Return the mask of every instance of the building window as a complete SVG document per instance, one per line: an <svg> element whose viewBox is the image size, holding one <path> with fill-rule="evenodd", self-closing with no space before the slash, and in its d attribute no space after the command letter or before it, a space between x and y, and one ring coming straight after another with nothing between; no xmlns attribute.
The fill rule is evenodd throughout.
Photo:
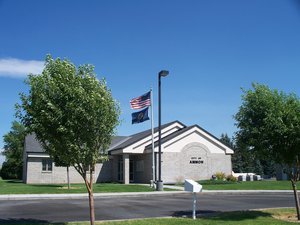
<svg viewBox="0 0 300 225"><path fill-rule="evenodd" d="M50 159L43 159L42 162L42 171L52 171L52 160Z"/></svg>
<svg viewBox="0 0 300 225"><path fill-rule="evenodd" d="M130 172L129 177L131 178L129 178L132 183L134 180L134 161L132 160L130 160L130 165L129 174Z"/></svg>

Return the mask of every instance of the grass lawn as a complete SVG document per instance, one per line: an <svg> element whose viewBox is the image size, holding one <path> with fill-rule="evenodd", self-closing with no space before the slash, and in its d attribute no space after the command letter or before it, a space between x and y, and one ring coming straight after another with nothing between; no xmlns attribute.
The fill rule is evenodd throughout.
<svg viewBox="0 0 300 225"><path fill-rule="evenodd" d="M251 181L237 182L217 181L205 180L207 181L199 181L199 183L203 185L203 189L206 190L292 190L291 182L289 181L255 181L249 182Z"/></svg>
<svg viewBox="0 0 300 225"><path fill-rule="evenodd" d="M71 184L71 188L69 191L66 184L56 185L58 184L25 184L18 180L0 180L0 194L49 194L72 193L87 193L86 188L84 184ZM94 193L118 192L149 192L154 190L148 186L136 185L128 185L113 183L100 183L94 184Z"/></svg>
<svg viewBox="0 0 300 225"><path fill-rule="evenodd" d="M277 210L255 211L234 212L222 213L218 214L214 216L204 218L200 218L193 220L189 218L180 218L160 219L156 219L134 220L128 221L114 222L98 223L104 225L166 225L164 224L173 225L180 225L178 224L192 225L196 224L203 225L216 225L220 224L229 225L282 225L296 224L291 222L281 220L280 218L285 219L289 216L294 215L296 216L296 213L294 209L275 209ZM82 225L79 223L70 223L73 225Z"/></svg>
<svg viewBox="0 0 300 225"><path fill-rule="evenodd" d="M25 184L18 180L0 180L0 195L3 194L48 194L71 193L86 193L86 189L84 184L71 184L71 188L69 191L67 188L67 184ZM235 183L219 181L212 181L208 180L206 181L200 181L200 182L205 190L292 190L291 187L290 181L265 181L243 182L237 182ZM115 183L98 183L94 185L94 193L121 192L150 192L155 190L148 186L136 185L131 184L127 185ZM168 191L173 189L164 189Z"/></svg>
<svg viewBox="0 0 300 225"><path fill-rule="evenodd" d="M206 217L197 218L195 221L190 218L172 218L150 219L129 220L123 221L101 222L96 222L96 224L105 225L166 225L164 224L173 225L212 225L216 225L220 224L225 225L287 225L296 224L298 223L288 222L289 221L296 221L296 214L295 209L272 209L274 210L254 211L245 211L235 212L219 213L212 216ZM0 222L5 222L12 224L24 224L22 225L37 224L41 225L52 224L50 223L42 223L38 221L28 221L24 220L20 221L1 221L0 218ZM57 225L88 225L90 222L72 222L70 223L54 223Z"/></svg>

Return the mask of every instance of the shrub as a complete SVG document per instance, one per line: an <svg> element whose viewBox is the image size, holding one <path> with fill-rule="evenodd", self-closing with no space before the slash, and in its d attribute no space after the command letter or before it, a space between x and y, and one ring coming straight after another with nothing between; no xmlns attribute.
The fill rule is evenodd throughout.
<svg viewBox="0 0 300 225"><path fill-rule="evenodd" d="M182 185L184 182L184 177L182 176L178 176L180 177L176 177L176 183L174 184L178 185Z"/></svg>
<svg viewBox="0 0 300 225"><path fill-rule="evenodd" d="M226 178L227 181L236 182L237 182L238 179L232 175L228 175Z"/></svg>
<svg viewBox="0 0 300 225"><path fill-rule="evenodd" d="M218 181L219 180L225 180L226 176L225 173L221 172L217 172L216 174L215 172L215 175Z"/></svg>
<svg viewBox="0 0 300 225"><path fill-rule="evenodd" d="M2 177L2 179L21 179L22 177L22 168L21 166L17 166L13 163L9 162L4 162L0 171L0 177Z"/></svg>

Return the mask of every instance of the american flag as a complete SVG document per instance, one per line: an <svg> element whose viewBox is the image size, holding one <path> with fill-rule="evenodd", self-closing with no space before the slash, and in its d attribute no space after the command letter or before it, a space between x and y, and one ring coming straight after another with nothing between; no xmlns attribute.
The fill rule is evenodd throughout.
<svg viewBox="0 0 300 225"><path fill-rule="evenodd" d="M140 109L151 105L150 92L150 91L145 94L141 96L134 98L130 101L131 108L134 109Z"/></svg>

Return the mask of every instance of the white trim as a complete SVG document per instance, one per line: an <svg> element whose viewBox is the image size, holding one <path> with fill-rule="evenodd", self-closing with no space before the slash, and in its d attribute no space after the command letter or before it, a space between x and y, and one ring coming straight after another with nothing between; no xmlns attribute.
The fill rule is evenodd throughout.
<svg viewBox="0 0 300 225"><path fill-rule="evenodd" d="M194 142L198 142L203 144L208 147L212 154L213 153L233 154L235 152L234 151L215 138L205 132L197 127L193 127L195 128L190 129L183 133L173 138L162 144L162 150L165 152L178 152L188 143ZM155 151L158 151L158 146L156 146Z"/></svg>
<svg viewBox="0 0 300 225"><path fill-rule="evenodd" d="M142 139L123 149L121 149L122 152L120 153L144 153L145 147L151 144L152 140L152 136L151 132L148 136ZM163 129L162 130L162 138L167 136L175 132L184 127L183 125L177 122L171 124ZM158 131L154 133L154 141L157 141L158 139ZM112 154L116 154L115 151L112 151Z"/></svg>
<svg viewBox="0 0 300 225"><path fill-rule="evenodd" d="M29 155L26 157L30 158L28 157L33 158L50 158L50 156L46 154L27 154Z"/></svg>

